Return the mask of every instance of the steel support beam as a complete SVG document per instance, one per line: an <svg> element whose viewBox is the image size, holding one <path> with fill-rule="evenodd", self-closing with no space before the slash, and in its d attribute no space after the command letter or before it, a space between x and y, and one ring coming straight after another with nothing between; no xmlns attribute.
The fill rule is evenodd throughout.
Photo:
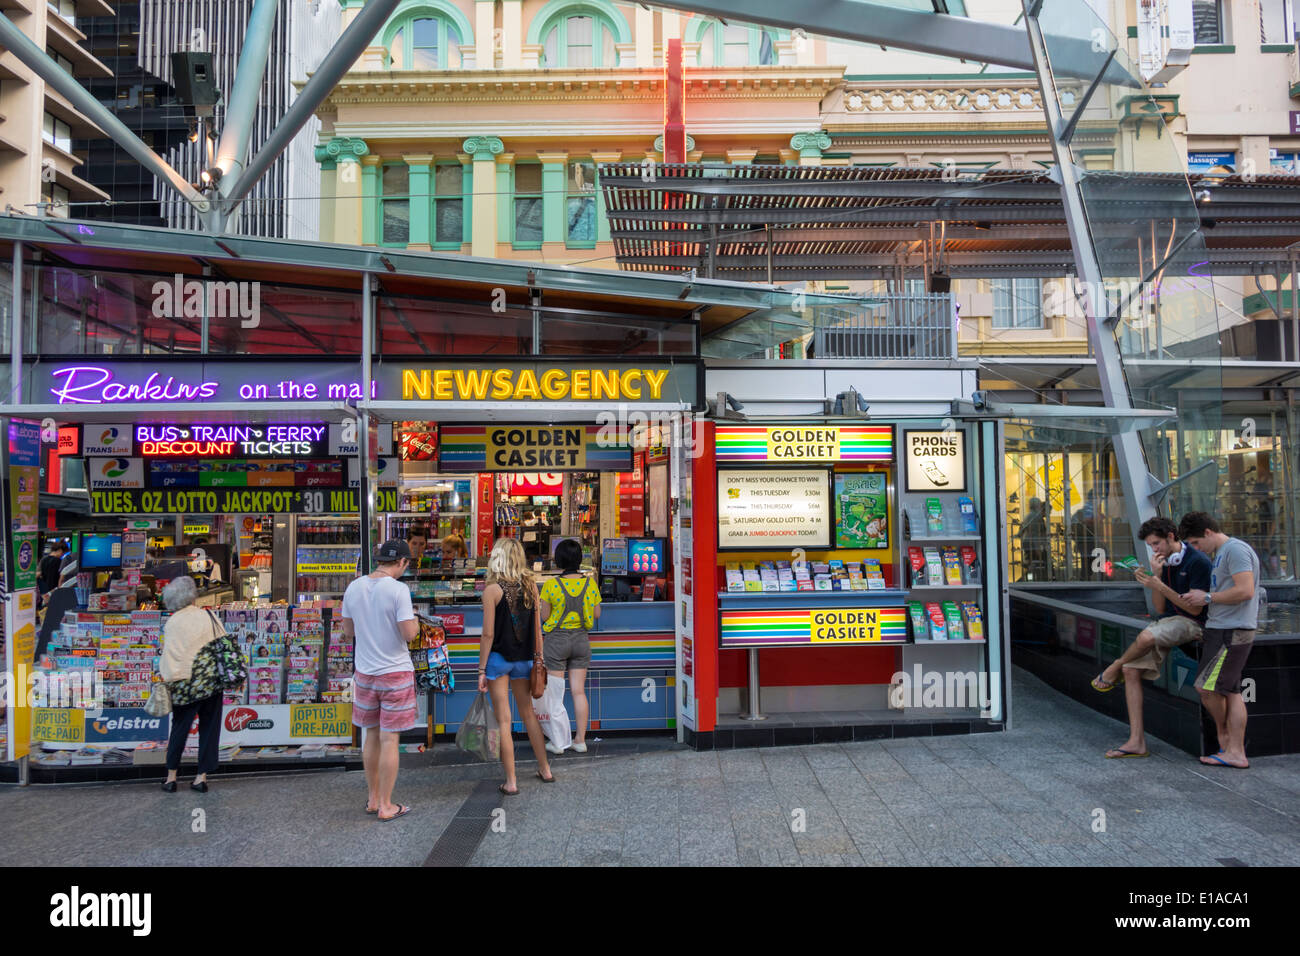
<svg viewBox="0 0 1300 956"><path fill-rule="evenodd" d="M323 60L278 124L267 141L230 186L225 198L225 215L229 217L279 155L291 142L352 66L397 7L401 0L369 0Z"/></svg>
<svg viewBox="0 0 1300 956"><path fill-rule="evenodd" d="M89 119L144 167L171 186L200 212L207 212L210 204L186 179L155 152L30 39L5 15L0 15L0 46L6 48L50 86L68 100L72 107Z"/></svg>
<svg viewBox="0 0 1300 956"><path fill-rule="evenodd" d="M1029 43L1042 94L1042 103L1052 138L1053 153L1060 181L1062 202L1074 256L1076 273L1080 281L1089 337L1096 360L1100 386L1107 406L1118 415L1130 414L1134 409L1116 339L1103 321L1106 302L1091 302L1091 291L1103 288L1104 277L1092 240L1081 188L1083 172L1075 165L1068 143L1060 137L1066 127L1054 90L1054 79L1049 65L1045 40L1031 0L1022 0ZM1141 442L1136 432L1113 429L1111 435L1117 465L1125 492L1125 510L1137 554L1145 554L1145 542L1136 535L1142 523L1157 514L1152 498L1153 484ZM1150 610L1150 593L1143 590Z"/></svg>
<svg viewBox="0 0 1300 956"><path fill-rule="evenodd" d="M253 123L262 89L279 0L256 0L247 28L228 105L225 112L223 128L214 165L224 174L218 188L224 194L233 185L235 176L243 169L247 158Z"/></svg>
<svg viewBox="0 0 1300 956"><path fill-rule="evenodd" d="M778 27L952 58L970 60L1033 71L1035 63L1024 33L1016 27L927 11L856 0L809 0L794 5L786 0L687 0L681 3L651 5L674 11L688 11L731 20ZM1097 71L1088 68L1093 59L1090 42L1083 39L1053 37L1053 63L1058 74L1091 80ZM1114 67L1107 73L1112 82L1134 85L1127 72Z"/></svg>

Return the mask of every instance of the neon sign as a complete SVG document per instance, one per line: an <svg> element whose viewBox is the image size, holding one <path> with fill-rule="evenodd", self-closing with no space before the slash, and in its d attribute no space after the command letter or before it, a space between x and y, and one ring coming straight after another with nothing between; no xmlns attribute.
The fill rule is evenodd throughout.
<svg viewBox="0 0 1300 956"><path fill-rule="evenodd" d="M58 404L106 404L136 401L182 401L186 402L216 397L218 382L184 383L169 375L164 379L155 371L142 384L115 383L113 371L99 366L70 366L54 370L51 374L54 378L63 377L62 384L49 390L58 400Z"/></svg>
<svg viewBox="0 0 1300 956"><path fill-rule="evenodd" d="M249 457L290 457L311 458L326 455L327 426L323 424L313 425L209 425L198 424L185 426L169 425L138 425L135 429L135 439L139 444L144 457L226 457L234 455Z"/></svg>

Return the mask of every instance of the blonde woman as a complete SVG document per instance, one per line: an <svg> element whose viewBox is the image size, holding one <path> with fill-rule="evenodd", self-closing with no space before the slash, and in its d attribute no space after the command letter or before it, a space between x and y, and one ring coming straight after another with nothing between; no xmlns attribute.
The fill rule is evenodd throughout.
<svg viewBox="0 0 1300 956"><path fill-rule="evenodd" d="M501 745L500 754L507 781L498 788L505 796L518 794L511 724L510 690L514 698L539 766L537 777L547 784L555 781L549 767L542 731L534 711L530 687L530 676L535 654L543 649L538 591L519 542L511 537L496 541L489 557L487 585L483 593L483 619L477 689L489 692L499 725Z"/></svg>

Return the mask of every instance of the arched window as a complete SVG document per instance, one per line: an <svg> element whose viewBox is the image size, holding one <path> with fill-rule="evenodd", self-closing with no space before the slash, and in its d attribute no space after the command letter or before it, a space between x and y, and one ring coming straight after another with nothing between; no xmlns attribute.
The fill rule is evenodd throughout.
<svg viewBox="0 0 1300 956"><path fill-rule="evenodd" d="M626 21L613 5L603 0L576 3L565 0L553 0L537 14L529 31L529 43L542 45L541 65L545 68L611 68L618 65L617 43L630 42L631 36Z"/></svg>
<svg viewBox="0 0 1300 956"><path fill-rule="evenodd" d="M462 65L461 47L472 47L474 42L469 22L459 10L447 0L404 0L385 28L381 41L388 52L390 69L425 71L461 69Z"/></svg>
<svg viewBox="0 0 1300 956"><path fill-rule="evenodd" d="M778 36L777 32L739 23L723 23L713 20L694 20L688 25L686 36L687 42L700 42L699 63L703 67L724 66L776 65L778 61L775 46Z"/></svg>
<svg viewBox="0 0 1300 956"><path fill-rule="evenodd" d="M460 50L462 39L457 26L440 17L422 17L408 21L395 35L393 44L390 48L390 61L392 69L405 69L431 71L438 70L459 69L461 65Z"/></svg>

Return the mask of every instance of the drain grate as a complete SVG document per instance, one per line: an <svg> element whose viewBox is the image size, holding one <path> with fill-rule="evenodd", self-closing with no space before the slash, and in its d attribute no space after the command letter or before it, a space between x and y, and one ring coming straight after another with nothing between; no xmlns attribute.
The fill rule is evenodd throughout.
<svg viewBox="0 0 1300 956"><path fill-rule="evenodd" d="M423 866L430 867L460 867L468 864L488 830L491 822L491 812L500 805L502 797L494 781L479 781L435 844Z"/></svg>

